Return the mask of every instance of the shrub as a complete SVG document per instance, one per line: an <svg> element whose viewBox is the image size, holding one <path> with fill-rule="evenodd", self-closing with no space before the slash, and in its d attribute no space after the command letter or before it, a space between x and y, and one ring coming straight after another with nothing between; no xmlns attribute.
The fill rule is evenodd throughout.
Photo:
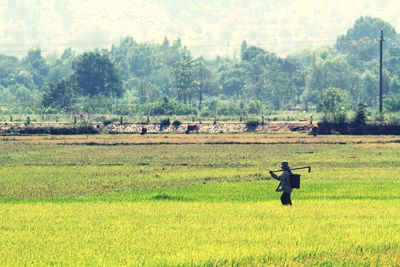
<svg viewBox="0 0 400 267"><path fill-rule="evenodd" d="M212 117L216 116L216 111L205 109L206 110L202 110L200 113L200 117Z"/></svg>
<svg viewBox="0 0 400 267"><path fill-rule="evenodd" d="M30 127L17 130L18 134L25 134L29 135L40 134L63 135L68 135L89 134L99 134L100 130L96 128L91 125L89 125L83 124L85 125L80 125L76 127L64 127L60 128L54 127Z"/></svg>
<svg viewBox="0 0 400 267"><path fill-rule="evenodd" d="M395 125L400 125L400 113L391 113L391 115L390 113L387 119L388 121L388 124Z"/></svg>
<svg viewBox="0 0 400 267"><path fill-rule="evenodd" d="M246 130L252 132L250 131L255 131L256 129L260 124L261 123L257 120L249 120L251 121L247 121L246 124Z"/></svg>
<svg viewBox="0 0 400 267"><path fill-rule="evenodd" d="M247 113L251 114L260 115L266 112L266 107L259 101L251 101L248 103L247 112Z"/></svg>
<svg viewBox="0 0 400 267"><path fill-rule="evenodd" d="M384 100L384 105L386 110L390 112L395 112L400 111L400 94L396 94L398 95L394 95L386 96Z"/></svg>
<svg viewBox="0 0 400 267"><path fill-rule="evenodd" d="M241 109L240 109L239 105L237 105L233 102L230 102L226 103L220 103L218 107L217 112L218 115L229 116L237 116L243 114L243 110Z"/></svg>
<svg viewBox="0 0 400 267"><path fill-rule="evenodd" d="M361 103L359 105L358 103L358 108L356 112L356 114L352 122L355 125L365 125L367 121L367 117L366 108L367 106Z"/></svg>
<svg viewBox="0 0 400 267"><path fill-rule="evenodd" d="M108 120L104 120L103 123L104 126L107 126L114 123L114 121L110 119L106 119Z"/></svg>
<svg viewBox="0 0 400 267"><path fill-rule="evenodd" d="M197 115L197 109L195 108L190 107L182 103L176 101L172 99L164 98L164 99L158 102L144 105L143 108L143 112L148 115L156 116L157 115Z"/></svg>
<svg viewBox="0 0 400 267"><path fill-rule="evenodd" d="M170 124L170 119L168 118L164 119L163 118L160 122L160 125L166 127L168 127L171 123Z"/></svg>
<svg viewBox="0 0 400 267"><path fill-rule="evenodd" d="M317 110L324 113L323 120L331 122L345 123L346 119L346 114L349 104L349 97L348 93L344 90L339 88L327 88L323 93L319 104Z"/></svg>
<svg viewBox="0 0 400 267"><path fill-rule="evenodd" d="M172 124L174 128L179 128L181 124L182 123L178 120L174 120Z"/></svg>
<svg viewBox="0 0 400 267"><path fill-rule="evenodd" d="M170 126L171 122L170 124L170 119L168 118L164 119L163 118L160 122L160 130L162 131L166 128Z"/></svg>
<svg viewBox="0 0 400 267"><path fill-rule="evenodd" d="M351 123L352 130L351 131L356 134L365 134L366 130L367 118L366 108L367 106L361 103L358 106L358 108L354 117Z"/></svg>

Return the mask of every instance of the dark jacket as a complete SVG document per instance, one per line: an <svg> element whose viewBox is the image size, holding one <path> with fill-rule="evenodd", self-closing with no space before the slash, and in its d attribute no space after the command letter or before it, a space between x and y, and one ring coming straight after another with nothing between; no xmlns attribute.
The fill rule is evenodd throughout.
<svg viewBox="0 0 400 267"><path fill-rule="evenodd" d="M282 175L278 176L274 173L271 174L271 176L275 179L280 181L280 184L277 190L277 191L282 192L289 193L289 195L292 191L292 188L290 182L291 171L287 170L283 172Z"/></svg>

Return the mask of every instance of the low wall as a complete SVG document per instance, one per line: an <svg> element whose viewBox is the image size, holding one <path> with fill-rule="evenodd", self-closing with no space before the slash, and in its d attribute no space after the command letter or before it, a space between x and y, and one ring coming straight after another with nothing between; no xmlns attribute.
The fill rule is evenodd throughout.
<svg viewBox="0 0 400 267"><path fill-rule="evenodd" d="M140 133L142 130L142 128L147 128L147 133L157 133L161 132L170 133L184 133L187 129L189 125L198 125L200 133L238 133L250 131L246 127L246 123L233 123L225 122L216 124L212 123L182 123L179 127L175 127L171 125L167 127L161 128L160 124L130 124L118 125L114 124L106 126L105 129L110 133ZM308 122L274 122L267 124L258 126L252 131L255 132L286 131L305 131L309 130Z"/></svg>
<svg viewBox="0 0 400 267"><path fill-rule="evenodd" d="M147 128L147 133L184 133L187 129L189 125L198 125L200 133L228 133L257 132L276 132L299 131L307 131L310 129L308 122L271 122L267 124L260 125L254 129L247 129L245 123L227 122L221 123L182 123L178 128L171 125L167 127L163 127L159 124L152 123L148 124L137 123L131 124L114 124L104 125L100 123L95 123L91 124L92 127L102 132L112 134L133 134L141 133L143 128ZM62 132L61 129L69 129L83 126L79 124L55 123L32 123L28 125L21 123L0 123L0 134L33 134L36 129L38 133L43 133ZM50 131L46 131L47 128Z"/></svg>

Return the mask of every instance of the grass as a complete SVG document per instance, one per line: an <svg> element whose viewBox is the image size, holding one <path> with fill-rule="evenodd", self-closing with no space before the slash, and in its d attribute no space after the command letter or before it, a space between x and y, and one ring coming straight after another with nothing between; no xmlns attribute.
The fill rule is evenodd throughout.
<svg viewBox="0 0 400 267"><path fill-rule="evenodd" d="M321 263L326 262L337 263L346 261L356 263L368 262L369 256L371 261L380 257L382 262L390 263L394 254L399 252L399 227L396 223L400 218L399 208L393 205L381 211L386 202L367 203L363 201L329 202L307 202L297 203L296 208L284 209L273 202L236 203L178 202L133 202L111 203L104 202L15 204L6 206L2 211L1 265L49 264L56 265L158 265L200 264L227 265L232 263L247 264Z"/></svg>
<svg viewBox="0 0 400 267"><path fill-rule="evenodd" d="M146 265L150 266L205 265L212 266L241 265L368 265L398 266L400 262L400 197L398 193L400 182L398 175L400 148L397 137L377 137L335 136L312 138L304 134L280 134L194 135L113 136L33 137L3 137L0 144L0 265ZM284 158L294 165L312 165L313 173L303 172L301 188L293 193L294 207L282 207L279 202L279 194L274 192L278 181L271 180L267 174L268 169L275 169ZM157 144L166 139L169 144L142 145L147 142Z"/></svg>
<svg viewBox="0 0 400 267"><path fill-rule="evenodd" d="M48 135L16 136L0 136L0 142L4 145L53 145L79 145L102 146L116 146L166 144L178 145L183 144L262 144L330 144L365 144L370 143L374 144L395 143L400 143L400 136L386 136L383 138L380 136L358 136L340 135L320 136L316 138L311 138L308 135L282 132L275 132L273 133L218 134L199 134L201 135L192 134L188 135L184 134L152 134L143 136L136 134L98 135L73 135L63 136L59 135L55 136Z"/></svg>

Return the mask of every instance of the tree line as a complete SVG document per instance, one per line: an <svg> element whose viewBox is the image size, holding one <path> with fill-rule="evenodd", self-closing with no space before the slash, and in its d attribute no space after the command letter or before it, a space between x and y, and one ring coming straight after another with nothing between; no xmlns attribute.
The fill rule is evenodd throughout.
<svg viewBox="0 0 400 267"><path fill-rule="evenodd" d="M160 115L190 115L214 116L216 115L239 116L251 114L258 115L277 110L299 109L306 110L315 108L327 114L331 111L332 101L340 101L333 105L343 111L357 108L360 103L371 108L376 108L378 101L379 36L382 29L385 34L385 64L384 79L385 107L387 111L400 111L400 39L395 29L389 24L381 19L361 16L345 34L338 37L334 46L312 50L306 50L284 57L275 54L243 41L239 57L218 57L211 59L194 57L189 49L185 47L179 39L172 41L165 38L161 44L147 43L138 43L131 37L126 37L109 49L99 49L79 54L68 48L60 55L43 56L40 48L31 50L22 58L0 54L0 113L98 113Z"/></svg>

